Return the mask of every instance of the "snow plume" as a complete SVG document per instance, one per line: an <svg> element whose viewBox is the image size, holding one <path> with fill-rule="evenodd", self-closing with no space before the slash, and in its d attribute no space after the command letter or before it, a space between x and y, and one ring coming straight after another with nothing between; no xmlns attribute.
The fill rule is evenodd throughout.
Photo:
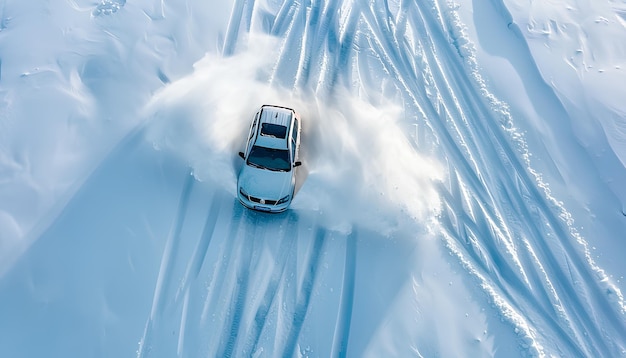
<svg viewBox="0 0 626 358"><path fill-rule="evenodd" d="M226 184L229 191L235 194L236 168L237 152L243 149L246 132L253 116L259 106L278 97L278 94L263 82L263 72L271 69L273 53L267 50L272 48L273 37L260 36L249 42L250 48L231 57L222 57L216 54L208 54L194 65L194 71L190 75L172 83L156 94L147 106L147 115L153 118L147 131L147 137L158 149L169 150L181 156L193 168L195 177L199 180L213 180L218 183Z"/></svg>
<svg viewBox="0 0 626 358"><path fill-rule="evenodd" d="M443 169L432 161L419 154L401 130L397 122L403 114L401 109L391 103L375 106L345 91L338 90L330 103L311 103L303 106L304 127L303 150L310 172L301 194L302 201L294 203L294 207L310 207L320 211L321 215L340 230L355 222L375 230L387 233L398 228L399 220L405 219L426 221L438 212L440 203L433 182L442 178Z"/></svg>
<svg viewBox="0 0 626 358"><path fill-rule="evenodd" d="M353 95L344 89L336 89L331 101L322 100L316 94L298 90L290 92L268 85L277 56L275 39L269 36L251 35L248 48L230 57L209 54L195 65L195 70L191 75L171 84L153 97L146 110L153 119L147 137L158 148L172 151L180 155L192 167L197 180L212 180L225 186L235 196L236 176L241 163L236 153L243 149L247 130L255 111L264 103L294 107L301 115L303 130L301 157L304 164L299 171L299 188L293 207L300 210L317 209L327 224L338 229L347 228L356 222L369 225L377 223L373 229L387 231L396 227L401 217L410 218L410 221L431 218L438 212L439 199L432 183L442 177L442 168L419 154L406 137L397 122L403 115L401 108L391 103L375 106Z"/></svg>

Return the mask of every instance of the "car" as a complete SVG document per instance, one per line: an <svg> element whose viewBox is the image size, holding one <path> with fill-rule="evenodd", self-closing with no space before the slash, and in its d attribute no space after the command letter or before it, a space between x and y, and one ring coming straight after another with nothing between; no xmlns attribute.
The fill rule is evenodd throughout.
<svg viewBox="0 0 626 358"><path fill-rule="evenodd" d="M248 133L247 140L244 153L239 151L239 155L245 162L238 176L237 184L238 200L246 207L254 210L273 213L285 211L289 207L295 193L296 179L296 170L302 163L299 159L300 136L301 128L300 116L294 109L273 105L263 105L255 114Z"/></svg>

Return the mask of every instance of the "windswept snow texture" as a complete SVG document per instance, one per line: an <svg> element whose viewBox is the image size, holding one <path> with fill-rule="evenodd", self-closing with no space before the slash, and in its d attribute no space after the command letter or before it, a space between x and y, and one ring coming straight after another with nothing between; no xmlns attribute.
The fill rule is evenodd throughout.
<svg viewBox="0 0 626 358"><path fill-rule="evenodd" d="M545 3L516 0L420 0L324 1L237 0L225 1L160 0L44 1L0 0L0 357L520 357L525 356L626 357L626 307L623 299L626 243L626 6L620 1L573 0ZM246 210L236 199L236 176L242 164L239 156L252 115L264 102L297 108L303 118L302 159L295 198L288 212L272 215Z"/></svg>

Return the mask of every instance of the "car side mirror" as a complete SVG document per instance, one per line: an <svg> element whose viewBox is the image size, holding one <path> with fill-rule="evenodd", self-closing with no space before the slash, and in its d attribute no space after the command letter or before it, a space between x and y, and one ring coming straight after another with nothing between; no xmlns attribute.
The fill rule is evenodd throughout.
<svg viewBox="0 0 626 358"><path fill-rule="evenodd" d="M238 153L241 158L244 159L245 159L244 153L242 152L240 152Z"/></svg>
<svg viewBox="0 0 626 358"><path fill-rule="evenodd" d="M294 167L297 167L302 165L302 162L301 161L297 161L294 163Z"/></svg>

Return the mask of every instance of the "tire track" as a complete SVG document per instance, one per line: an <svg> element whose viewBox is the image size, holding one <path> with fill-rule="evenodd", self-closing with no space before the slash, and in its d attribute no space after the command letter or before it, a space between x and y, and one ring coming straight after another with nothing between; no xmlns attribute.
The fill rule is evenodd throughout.
<svg viewBox="0 0 626 358"><path fill-rule="evenodd" d="M224 196L221 191L217 191L213 197L209 208L201 235L193 252L191 259L188 263L185 273L176 294L174 301L178 301L180 295L187 292L192 281L197 279L201 269L214 233L220 212L220 208L223 201Z"/></svg>
<svg viewBox="0 0 626 358"><path fill-rule="evenodd" d="M200 236L186 268L178 289L174 298L175 303L180 301L182 295L182 309L179 328L177 351L177 356L187 356L190 350L185 343L189 341L194 342L200 337L197 333L201 328L201 323L200 318L196 311L203 304L199 300L201 292L200 287L199 275L215 231L220 212L221 207L224 201L224 193L218 190L213 195Z"/></svg>
<svg viewBox="0 0 626 358"><path fill-rule="evenodd" d="M261 300L255 312L248 343L246 345L244 352L248 352L253 355L258 351L261 336L267 323L268 316L270 309L274 306L279 287L286 273L287 261L288 256L293 253L298 237L298 216L294 212L289 211L287 219L287 226L285 230L280 233L282 237L278 251L277 258L269 281L266 287Z"/></svg>
<svg viewBox="0 0 626 358"><path fill-rule="evenodd" d="M422 114L424 119L428 121L445 149L446 154L457 167L457 173L470 175L465 177L469 182L472 193L478 196L478 201L484 203L494 203L493 198L488 190L482 191L485 183L480 172L473 169L477 166L472 166L466 158L468 152L461 150L463 143L461 140L461 148L457 145L456 138L452 136L442 121L433 120L440 117L432 100L436 100L436 106L440 106L437 96L429 95L425 88L421 88L415 84L420 83L415 76L404 68L398 66L393 60L394 56L389 54L395 52L395 47L391 46L385 47L385 42L379 39L385 35L377 34L377 29L372 23L368 22L372 35L369 40L380 60L393 77L397 78L399 87L404 89L405 93ZM453 117L449 113L445 113L444 119ZM501 222L500 217L495 213L496 222ZM532 333L527 332L528 337L534 340ZM452 238L459 239L452 231ZM490 212L495 212L495 208L491 207ZM454 201L448 204L454 207Z"/></svg>
<svg viewBox="0 0 626 358"><path fill-rule="evenodd" d="M594 343L590 349L597 347L603 350L602 355L610 354L601 330L605 329L593 324L593 328L590 332L589 322L595 322L594 314L587 310L608 305L605 297L599 294L602 290L590 269L589 265L580 257L580 251L573 247L571 240L572 236L565 227L565 223L556 216L552 207L548 205L546 199L540 192L504 136L500 127L495 125L496 121L490 120L490 111L476 93L466 76L462 76L459 66L448 66L449 72L453 73L454 78L460 78L458 87L463 91L463 98L475 98L469 102L467 107L480 114L477 121L473 123L474 127L479 125L488 138L494 138L492 144L501 151L505 159L513 169L514 177L503 175L499 177L504 187L516 193L517 181L521 183L523 187L529 194L524 201L520 195L510 195L511 201L519 210L525 219L526 227L531 230L529 237L533 239L534 246L539 248L540 259L544 266L550 269L550 274L546 277L557 277L551 284L559 289L560 293L568 298L568 302L575 303L575 307L570 311L569 315L579 316L576 330L581 330L579 342L583 346L587 346L588 336L584 332L593 333ZM571 261L582 279L581 281L595 301L593 305L586 305L580 300L580 296L573 290L572 281L565 280L563 268L557 265L558 261L553 252L545 243L545 232L540 232L534 223L538 222L529 215L529 207L535 207L548 224L545 228L548 232L552 231L558 239L559 248L565 249L567 256ZM605 316L605 321L609 322L617 332L625 332L624 324L614 313ZM449 58L454 58L450 48L444 48ZM443 39L442 34L431 34L433 38ZM423 16L426 21L433 22L429 17ZM492 164L496 155L488 160ZM556 296L552 299L558 300ZM502 171L506 173L512 171Z"/></svg>
<svg viewBox="0 0 626 358"><path fill-rule="evenodd" d="M333 40L332 36L335 32L333 24L336 26L336 18L339 13L337 8L338 2L334 1L326 2L318 1L314 1L311 8L306 24L305 41L305 45L303 49L304 54L300 65L300 69L296 83L297 88L306 88L310 86L310 80L311 72L315 69L324 70L316 65L321 63L325 52L322 50L323 44ZM321 77L321 72L318 77Z"/></svg>
<svg viewBox="0 0 626 358"><path fill-rule="evenodd" d="M238 340L248 294L250 274L250 263L254 249L255 242L257 237L263 237L264 231L264 220L259 220L261 214L247 210L243 214L243 219L246 224L244 235L236 239L241 242L239 255L237 255L236 284L232 293L231 303L222 335L226 334L226 337L222 337L218 357L231 357L235 351L236 344Z"/></svg>
<svg viewBox="0 0 626 358"><path fill-rule="evenodd" d="M190 270L194 277L197 278L201 270L213 236L219 216L221 203L224 201L224 194L219 190L214 196L213 200L206 219L202 233L202 235L194 254L193 264L190 266Z"/></svg>
<svg viewBox="0 0 626 358"><path fill-rule="evenodd" d="M297 296L297 300L286 342L283 352L281 356L285 357L295 355L296 348L300 333L308 311L312 293L314 288L317 274L319 270L320 260L322 256L326 235L326 229L318 226L315 234L313 246L311 253L305 266L305 273L300 290Z"/></svg>
<svg viewBox="0 0 626 358"><path fill-rule="evenodd" d="M498 295L507 301L517 310L524 313L525 318L544 327L548 327L560 337L570 350L578 355L585 356L584 352L580 350L576 341L572 339L571 332L561 327L558 317L554 317L554 307L551 303L540 300L546 293L537 297L533 292L531 286L521 281L514 270L508 266L506 257L494 248L497 242L482 245L476 240L463 241L468 236L463 236L453 230L455 226L465 226L476 238L478 234L492 231L486 217L481 218L480 223L471 220L468 216L461 213L458 219L459 221L456 225L451 222L447 214L442 214L442 223L450 235L456 239L469 257L473 267L482 277L489 277L491 284L495 283L498 288ZM533 281L540 290L546 291L533 269ZM535 308L530 312L524 308L530 305ZM474 246L479 246L480 255L475 252ZM489 240L490 238L482 236L482 240ZM443 195L449 195L446 191L442 190Z"/></svg>
<svg viewBox="0 0 626 358"><path fill-rule="evenodd" d="M302 46L304 39L302 38L305 28L306 9L299 3L289 20L285 19L284 21L289 21L287 29L284 33L283 40L280 48L276 65L274 67L269 83L272 85L278 85L287 88L294 89L302 56ZM297 21L300 17L304 21Z"/></svg>
<svg viewBox="0 0 626 358"><path fill-rule="evenodd" d="M377 0L366 6L354 0L346 15L338 2L306 1L300 2L282 2L274 18L266 14L267 31L282 38L281 48L270 82L297 90L311 90L323 83L331 96L336 85L352 86L352 76L357 75L361 83L370 84L376 81L368 71L378 64L395 79L394 83L406 101L405 109L422 117L424 124L438 141L436 146L443 149L442 157L451 164L449 184L440 186L440 192L447 208L441 221L448 235L470 259L472 268L481 274L497 293L535 327L546 329L541 335L558 337L554 344L568 354L606 356L613 352L604 339L613 334L625 334L625 324L607 304L607 299L590 266L574 243L568 225L555 214L557 209L539 189L518 155L497 116L468 74L460 53L454 49L444 14L438 3L401 1L395 17L386 1ZM274 302L291 294L280 285L290 267L293 242L287 239L289 233L298 229L297 221L282 237L277 261L253 318L252 327L242 350L237 350L242 321L248 312L238 305L246 302L248 282L238 280L234 291L230 292L233 312L223 327L229 334L219 352L226 356L240 352L256 352ZM297 298L283 353L288 356L294 353L308 310L326 232L318 226L301 288L294 294ZM352 241L348 241L343 286L332 352L346 353L350 322L346 315L352 309L347 299L353 291L354 275ZM250 24L254 11L250 2L240 0L235 3L224 46L224 55L233 54L242 20ZM225 250L228 254L212 281L213 289L220 288L206 304L210 306L230 278L227 273L232 254L252 260L254 253L241 246L234 250L232 242ZM252 262L246 267L238 266L237 272L250 273ZM461 198L462 185L469 193L465 203ZM545 226L536 226L539 221L546 222ZM250 225L244 219L246 233Z"/></svg>
<svg viewBox="0 0 626 358"><path fill-rule="evenodd" d="M290 20L294 18L295 14L299 7L299 5L297 2L293 2L285 1L283 3L274 19L269 32L272 35L278 37L285 37L284 35L288 32L291 25Z"/></svg>
<svg viewBox="0 0 626 358"><path fill-rule="evenodd" d="M472 123L472 128L476 128L484 133L481 137L486 138L496 138L496 142L490 140L490 144L496 149L495 151L483 150L479 153L487 153L500 151L504 152L505 159L510 163L516 163L516 157L508 147L498 130L492 126L488 129L482 127L482 119L489 118L487 110L481 107L480 99L475 98L474 101L466 101L462 107L459 103L458 107L470 108L474 112L472 117L478 120ZM461 87L465 98L474 96L473 91L467 90L471 85L464 83L459 83L459 81L455 81L455 87ZM502 176L496 179L496 184L490 187L510 187L510 182L507 176ZM538 232L533 224L533 221L527 220L523 221L526 222L534 232L531 233L531 237L542 237L541 233ZM500 163L502 159L493 156L487 160L492 166L495 164ZM537 278L537 281L542 289L544 297L550 297L545 288ZM520 175L520 171L524 171L520 164L519 166L514 166L514 171ZM451 89L450 83L444 79L445 83L438 86ZM495 172L504 173L508 171L503 166L499 169L496 168ZM436 38L435 34L429 33L429 36L425 37L432 43L431 39ZM452 72L457 79L459 74L449 70L452 66L448 66L448 73ZM439 72L443 77L446 72L439 66ZM512 203L515 205L515 201L519 196L513 196L507 199L513 199ZM526 311L526 316L532 316L527 310L521 307L522 311ZM484 190L481 188L473 188L473 192L477 192L479 190ZM498 201L493 201L494 207L498 207ZM532 272L536 271L533 266L528 265ZM550 301L554 302L559 299L555 296ZM423 21L428 21L425 16L421 16ZM499 265L500 270L501 269L507 266L504 265ZM560 326L558 329L552 324L553 329L560 330ZM482 177L488 180L488 175ZM499 202L509 202L506 199ZM495 252L491 252L492 256L496 254ZM533 276L538 277L536 272ZM432 61L437 61L437 59L432 59ZM521 206L517 205L519 210ZM496 217L501 218L499 214ZM447 63L443 63L443 65L447 65ZM573 297L571 298L575 299L578 297ZM579 344L582 343L578 339ZM437 76L434 77L437 81ZM519 308L521 306L515 305Z"/></svg>
<svg viewBox="0 0 626 358"><path fill-rule="evenodd" d="M455 165L461 163L465 169L456 172L469 180L471 189L481 203L491 203L488 215L493 217L495 221L506 225L507 221L498 213L500 201L493 197L487 187L498 187L511 188L514 184L510 177L502 176L496 179L489 179L489 173L482 173L476 168L487 167L485 163L502 163L503 170L494 172L507 172L506 167L511 166L535 201L543 204L543 216L547 216L551 226L556 227L558 237L567 242L569 236L562 229L563 223L556 219L528 176L499 128L491 121L489 126L484 127L482 121L492 118L492 114L475 92L475 89L461 69L462 65L458 59L454 63L455 55L449 49L443 48L443 52L451 62L443 61L434 55L441 49L436 48L431 38L437 39L436 43L447 43L441 34L433 33L442 29L435 28L430 17L424 16L421 8L418 16L410 16L414 23L419 19L429 24L429 29L421 25L422 33L429 36L421 36L417 41L427 41L423 45L429 63L435 64L434 70L431 74L436 96L429 95L412 83L418 83L417 78L411 73L412 65L402 53L397 53L400 41L390 42L391 32L389 27L378 22L380 18L365 10L363 16L369 26L372 35L370 39L380 59L413 99L417 107L422 109L438 136L453 155ZM451 123L455 123L455 118L467 118L462 109L469 108L471 117L477 120L470 125L466 120L460 124L454 124L455 134L454 138L443 123L431 120L440 116L438 108L443 109L445 116ZM491 152L490 147L478 149L473 143L478 143L473 138L489 138L495 151ZM496 259L496 263L508 262L508 256L492 250L489 254ZM551 295L549 289L542 285L542 291L546 297L553 297L551 303L558 302L557 296ZM553 265L552 270L559 270L554 264L554 257L548 257L541 260ZM535 240L541 241L542 233L536 231L531 233ZM567 252L570 257L578 257L576 250L572 248ZM533 273L534 281L540 284L539 273ZM578 295L567 294L574 302L578 302ZM473 135L466 130L475 127L478 134ZM459 96L446 92L460 90ZM498 247L496 240L489 248ZM444 75L450 73L452 82ZM509 237L508 243L513 245L513 240ZM455 202L450 202L451 207L455 207ZM587 315L582 321L592 318ZM417 4L416 10L423 5ZM456 146L457 140L462 147ZM533 227L532 221L526 221ZM592 290L596 295L599 290ZM448 107L448 102L454 106ZM594 278L589 274L589 280ZM604 344L598 341L600 347ZM535 269L534 265L528 269Z"/></svg>
<svg viewBox="0 0 626 358"><path fill-rule="evenodd" d="M503 169L510 165L513 170L492 171L496 173L514 173L514 176L501 175L488 187L503 187L507 191L518 192L519 182L529 194L523 202L519 195L508 195L508 200L501 200L493 203L497 208L499 203L511 203L517 208L515 211L524 218L525 228L535 247L539 247L540 261L550 269L550 274L539 268L550 288L543 286L544 297L552 297L552 304L558 303L558 297L548 293L555 282L558 290L568 298L568 302L576 304L569 315L578 316L576 327L585 327L587 322L593 322L593 316L587 313L589 308L584 305L564 275L552 250L544 242L545 233L540 231L533 223L537 221L529 215L528 207L535 207L549 224L545 229L553 232L559 240L559 247L566 249L567 257L572 258L578 273L582 275L584 284L596 284L590 291L595 296L596 304L591 307L606 304L606 299L597 295L601 290L589 269L580 259L579 252L572 246L569 235L564 228L565 223L557 218L543 196L539 192L505 138L500 127L495 125L495 121L491 121L490 111L476 93L468 78L462 72L460 63L452 66L447 61L436 61L446 66L446 70L440 69L440 74L451 73L454 80L454 87L461 91L461 98L467 100L458 108L469 108L476 119L469 128L473 128L479 131L478 137L492 139L491 143L496 150L490 157L487 148L477 151L479 157L489 155L483 162L494 163L503 161ZM604 355L609 353L602 337L595 325L591 331L594 341L592 347L585 343L586 339L579 335L577 339L579 345L588 349L600 348ZM430 18L421 13L420 18L427 23L431 31L425 38L440 40L433 42L438 43L445 40ZM446 57L459 62L449 48L441 48ZM611 315L607 319L621 331L620 322ZM550 281L549 277L557 277L554 283ZM453 88L450 84L446 79L446 87ZM537 269L536 265L531 265L531 269Z"/></svg>
<svg viewBox="0 0 626 358"><path fill-rule="evenodd" d="M208 280L209 283L206 289L207 294L200 317L200 322L202 326L209 326L213 328L219 324L225 330L226 325L223 321L228 317L224 317L226 309L222 306L227 302L231 301L232 290L229 290L227 286L231 280L227 279L229 271L229 267L235 253L235 243L241 226L242 218L245 212L240 203L234 197L232 200L232 212L223 246L220 251L219 260L215 263L215 267ZM220 346L221 334L210 335L208 340L209 356L217 356L217 351ZM212 320L209 324L208 320Z"/></svg>
<svg viewBox="0 0 626 358"><path fill-rule="evenodd" d="M233 7L229 21L222 51L222 56L227 57L232 56L234 53L238 38L242 20L243 16L244 7L248 0L235 0L235 3Z"/></svg>
<svg viewBox="0 0 626 358"><path fill-rule="evenodd" d="M140 341L137 357L141 358L146 356L151 349L152 341L151 342L152 333L163 313L165 305L165 300L163 296L168 293L171 282L172 270L176 263L178 252L180 237L187 211L189 200L195 180L189 169L186 173L186 179L183 185L182 192L179 201L178 211L163 252L161 263L154 294L151 312L145 327L144 333Z"/></svg>
<svg viewBox="0 0 626 358"><path fill-rule="evenodd" d="M188 314L190 297L189 290L186 290L183 300L183 304L180 322L179 327L179 331L177 343L177 356L182 357L185 346L186 331L188 319L189 318Z"/></svg>
<svg viewBox="0 0 626 358"><path fill-rule="evenodd" d="M347 237L344 269L343 276L343 282L340 301L340 306L335 327L331 357L345 357L347 356L353 308L355 286L356 266L356 260L357 242L358 236L355 228L353 227L351 232Z"/></svg>
<svg viewBox="0 0 626 358"><path fill-rule="evenodd" d="M335 58L334 66L331 67L330 81L329 88L332 90L337 85L340 78L344 78L343 86L344 85L349 88L351 86L350 79L350 68L349 63L354 50L354 44L358 34L358 27L361 14L360 16L361 1L354 0L348 14L347 23L343 26L344 30L340 38L339 49Z"/></svg>

